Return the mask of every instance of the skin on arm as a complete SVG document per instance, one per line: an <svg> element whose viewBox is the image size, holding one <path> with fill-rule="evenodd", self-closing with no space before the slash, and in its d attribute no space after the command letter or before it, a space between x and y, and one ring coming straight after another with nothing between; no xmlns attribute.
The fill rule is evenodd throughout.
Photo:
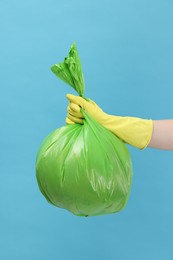
<svg viewBox="0 0 173 260"><path fill-rule="evenodd" d="M168 150L173 150L173 120L154 120L153 123L153 130L151 139L149 144L148 147L159 149Z"/></svg>

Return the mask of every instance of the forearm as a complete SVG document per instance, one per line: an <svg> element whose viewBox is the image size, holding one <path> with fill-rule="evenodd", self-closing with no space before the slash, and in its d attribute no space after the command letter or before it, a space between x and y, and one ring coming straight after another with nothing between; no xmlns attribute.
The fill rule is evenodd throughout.
<svg viewBox="0 0 173 260"><path fill-rule="evenodd" d="M168 150L173 150L173 120L154 120L153 123L153 131L151 139L149 144L148 147L159 149Z"/></svg>

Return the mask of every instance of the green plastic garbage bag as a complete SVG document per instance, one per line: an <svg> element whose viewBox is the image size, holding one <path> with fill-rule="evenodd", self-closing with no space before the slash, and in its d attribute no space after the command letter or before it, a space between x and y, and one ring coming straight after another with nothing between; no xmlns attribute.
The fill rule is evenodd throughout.
<svg viewBox="0 0 173 260"><path fill-rule="evenodd" d="M127 203L130 191L132 176L132 167L130 154L124 143L116 136L94 120L89 114L82 110L85 118L83 126L79 124L67 125L57 129L48 135L43 142L38 152L36 160L36 176L40 190L47 200L49 202L57 207L64 208L76 215L81 216L89 216L107 214L113 213L122 210ZM77 90L82 97L84 93L84 81L79 58L75 45L72 45L69 55L63 62L55 65L51 68L55 74Z"/></svg>

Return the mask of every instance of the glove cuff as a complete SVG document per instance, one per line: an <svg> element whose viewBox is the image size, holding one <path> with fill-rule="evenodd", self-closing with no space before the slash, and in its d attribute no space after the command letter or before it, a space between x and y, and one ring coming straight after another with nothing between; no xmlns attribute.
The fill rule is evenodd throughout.
<svg viewBox="0 0 173 260"><path fill-rule="evenodd" d="M101 122L104 126L116 135L122 140L126 143L127 143L133 146L142 150L146 148L150 142L152 136L153 128L153 120L149 119L149 120L139 118L131 117L124 117L107 115L107 118L104 118L104 121Z"/></svg>

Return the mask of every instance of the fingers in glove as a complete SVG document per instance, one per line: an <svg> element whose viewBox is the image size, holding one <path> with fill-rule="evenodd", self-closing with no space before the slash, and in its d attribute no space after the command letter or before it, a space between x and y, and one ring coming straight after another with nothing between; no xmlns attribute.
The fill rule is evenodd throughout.
<svg viewBox="0 0 173 260"><path fill-rule="evenodd" d="M83 114L82 114L79 109L79 112L75 112L74 109L73 111L69 105L67 109L68 113L69 114L74 117L78 118L82 118L80 119L84 118Z"/></svg>
<svg viewBox="0 0 173 260"><path fill-rule="evenodd" d="M77 105L74 103L70 102L69 105L70 110L74 111L75 112L80 112L80 110L81 108Z"/></svg>
<svg viewBox="0 0 173 260"><path fill-rule="evenodd" d="M67 99L71 102L69 103L73 103L85 109L86 104L87 106L87 101L81 97L80 96L76 96L71 94L68 94L66 95Z"/></svg>
<svg viewBox="0 0 173 260"><path fill-rule="evenodd" d="M66 118L66 124L75 124L75 122L71 121L67 116Z"/></svg>
<svg viewBox="0 0 173 260"><path fill-rule="evenodd" d="M82 118L78 118L73 116L69 114L67 116L69 120L75 123L83 124L83 122Z"/></svg>

